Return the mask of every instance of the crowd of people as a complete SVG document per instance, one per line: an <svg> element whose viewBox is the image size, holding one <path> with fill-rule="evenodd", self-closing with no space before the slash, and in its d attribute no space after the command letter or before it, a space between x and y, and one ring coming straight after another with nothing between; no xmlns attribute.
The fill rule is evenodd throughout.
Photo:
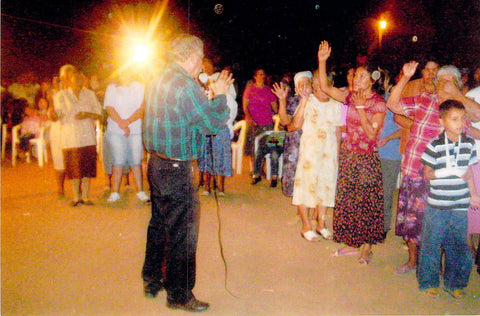
<svg viewBox="0 0 480 316"><path fill-rule="evenodd" d="M108 188L111 193L107 201L112 204L120 198L119 189L122 176L122 170L126 170L128 184L128 174L130 170L133 175L139 200L149 204L150 199L144 189L142 164L144 160L144 152L142 140L143 94L144 85L125 73L109 78L109 84L102 90L95 75L89 79L73 65L64 65L59 70L59 74L51 79L43 79L40 84L35 83L37 77L32 73L20 75L16 82L2 89L2 122L7 128L7 132L11 133L13 126L21 125L18 157L29 157L33 151L29 141L39 136L40 128L45 128L54 168L56 172L57 192L59 199L65 199L65 178L72 179L73 195L71 201L71 206L94 205L89 196L90 179L96 176L97 148L104 148L101 153L104 170L109 179ZM97 143L98 133L106 134L100 147Z"/></svg>
<svg viewBox="0 0 480 316"><path fill-rule="evenodd" d="M373 258L373 246L383 242L391 228L395 208L395 233L403 238L408 248L408 260L394 271L400 275L416 270L420 290L430 296L437 296L442 277L445 290L456 298L463 297L473 265L471 235L480 234L480 170L476 162L480 139L480 70L473 71L471 80L452 65L441 66L434 58L426 58L420 67L416 61L405 63L397 77L367 59L347 70L346 87L337 87L327 64L333 52L328 42L321 42L317 53L318 68L298 72L293 76L286 75L281 81L270 84L264 68L255 69L253 78L240 93L234 88L232 74L219 68L214 58L205 58L202 41L195 36L183 35L175 39L169 52L169 62L153 80L144 82L131 73L121 73L112 78L104 91L92 85L76 67L67 64L60 68L58 77L37 84L31 75L21 76L17 82L2 90L2 120L9 128L22 123L21 150L29 152L29 139L37 137L39 127L48 123L50 146L60 199L65 196L64 183L66 177L72 181L72 206L93 205L89 195L90 179L96 176L98 124L105 133L102 156L105 172L108 176L110 193L107 203L115 203L121 198L120 187L123 175L132 173L139 201L152 204L152 216L148 229L145 261L142 273L146 295L155 297L160 290L167 289L167 306L192 311L208 310L208 303L197 300L192 292L195 282L195 255L198 236L199 202L192 179L192 160L198 160L199 186L203 186L202 195L225 195L225 178L233 176L231 144L235 136L232 126L236 120L246 120L248 127L245 155L251 156L252 186L262 180L264 157L270 155L272 189L280 180L283 194L290 198L302 223L300 234L306 241L317 242L323 239L342 244L335 252L334 256L357 256L359 265L368 265ZM149 156L147 169L150 197L143 183L146 152ZM327 227L325 219L328 209L333 210L333 227ZM397 184L399 183L398 205L394 203ZM413 80L418 68L422 77ZM479 250L475 261L480 267ZM236 95L243 95L239 103Z"/></svg>
<svg viewBox="0 0 480 316"><path fill-rule="evenodd" d="M288 132L284 150L285 171L282 181L285 195L292 196L292 204L297 205L302 225L302 236L309 241L329 240L330 234L324 223L325 206L333 209L333 241L346 245L335 251L336 256L357 255L359 264L367 265L373 258L372 245L383 242L390 228L396 182L401 177L395 226L396 234L403 237L408 247L409 260L397 268L396 273L402 274L417 270L420 290L430 296L437 296L443 275L443 288L455 298L462 297L472 268L472 252L478 254L471 242L473 234L480 234L479 195L474 183L480 176L475 170L477 159L474 139L478 139L478 131L471 122L478 122L480 111L478 88L465 92L461 75L457 67L450 65L440 67L434 59L426 60L422 70L422 79L412 80L418 66L416 62L405 63L394 84L388 71L368 62L360 64L349 73L348 87L338 88L333 85L327 73L327 61L331 54L331 48L327 42L321 42L318 52L318 69L313 73L297 72L295 83L296 98L290 98L287 107L285 88L277 84L272 87L279 100L279 115ZM300 77L306 78L308 88L299 86ZM317 222L317 229L312 229L311 219ZM314 210L311 217L308 213L309 208ZM400 138L405 144L402 152ZM327 107L316 112L320 105ZM442 253L446 258L442 266Z"/></svg>

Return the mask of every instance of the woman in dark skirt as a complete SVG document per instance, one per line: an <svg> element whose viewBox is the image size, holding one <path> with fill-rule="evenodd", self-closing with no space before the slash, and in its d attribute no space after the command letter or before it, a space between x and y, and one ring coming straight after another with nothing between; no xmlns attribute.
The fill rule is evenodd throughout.
<svg viewBox="0 0 480 316"><path fill-rule="evenodd" d="M91 178L96 176L96 137L94 120L101 118L102 109L93 91L84 88L84 78L81 73L74 70L66 82L67 88L62 90L55 95L54 102L55 111L59 118L62 126L62 136L61 134L66 176L72 180L73 190L73 199L71 203L72 206L87 205L93 204L88 197Z"/></svg>
<svg viewBox="0 0 480 316"><path fill-rule="evenodd" d="M382 75L381 71L365 66L358 67L355 72L352 92L347 95L341 90L329 85L326 70L326 62L332 51L327 41L323 41L320 45L318 53L321 88L331 97L347 105L348 109L346 129L346 136L342 144L339 157L339 171L333 220L334 240L348 245L336 251L335 255L339 256L350 255L359 255L359 264L368 264L372 257L372 245L383 241L384 217L383 204L382 174L379 156L376 151L377 143L387 110L384 99L380 96L382 87L378 80Z"/></svg>

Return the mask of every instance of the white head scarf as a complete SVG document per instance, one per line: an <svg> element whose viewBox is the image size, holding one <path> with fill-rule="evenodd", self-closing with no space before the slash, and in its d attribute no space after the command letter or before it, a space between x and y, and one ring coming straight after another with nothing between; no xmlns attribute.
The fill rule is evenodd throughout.
<svg viewBox="0 0 480 316"><path fill-rule="evenodd" d="M294 84L296 88L297 86L299 81L303 78L307 78L311 80L312 78L312 72L310 71L303 71L295 74L294 79Z"/></svg>

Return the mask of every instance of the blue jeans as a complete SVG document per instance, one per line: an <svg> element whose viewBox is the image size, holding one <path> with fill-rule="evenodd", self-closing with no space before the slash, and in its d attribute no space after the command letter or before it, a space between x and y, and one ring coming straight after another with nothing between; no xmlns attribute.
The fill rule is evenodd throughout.
<svg viewBox="0 0 480 316"><path fill-rule="evenodd" d="M389 160L380 158L382 170L382 174L384 194L384 222L385 224L384 229L385 233L389 231L391 226L392 216L393 197L396 186L398 175L400 169L401 161Z"/></svg>
<svg viewBox="0 0 480 316"><path fill-rule="evenodd" d="M141 165L144 151L143 147L142 138L142 134L132 134L128 136L107 131L106 137L110 151L112 161L112 165L116 167L121 167L126 165L136 167Z"/></svg>
<svg viewBox="0 0 480 316"><path fill-rule="evenodd" d="M440 283L440 269L441 251L443 247L445 254L444 283L444 288L449 291L453 291L457 289L462 289L467 286L472 267L472 256L467 243L467 211L455 211L437 210L427 206L422 228L422 241L419 253L418 261L417 276L420 290L422 291L430 288L438 288Z"/></svg>

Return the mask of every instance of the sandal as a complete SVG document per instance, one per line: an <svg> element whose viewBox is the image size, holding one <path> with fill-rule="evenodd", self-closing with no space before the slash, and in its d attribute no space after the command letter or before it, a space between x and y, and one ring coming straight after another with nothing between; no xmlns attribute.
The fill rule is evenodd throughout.
<svg viewBox="0 0 480 316"><path fill-rule="evenodd" d="M317 234L321 235L324 239L328 240L332 240L333 238L333 234L326 228L324 228L319 231L317 229Z"/></svg>
<svg viewBox="0 0 480 316"><path fill-rule="evenodd" d="M373 253L371 252L370 251L366 257L360 257L358 261L360 265L368 265L370 262L373 256Z"/></svg>
<svg viewBox="0 0 480 316"><path fill-rule="evenodd" d="M347 256L356 255L360 253L360 250L356 250L352 251L350 250L346 250L346 248L340 248L334 252L333 256Z"/></svg>
<svg viewBox="0 0 480 316"><path fill-rule="evenodd" d="M304 232L301 233L302 237L308 241L312 242L316 242L320 241L320 235L318 235L315 231L311 230Z"/></svg>
<svg viewBox="0 0 480 316"><path fill-rule="evenodd" d="M81 200L77 200L79 201L71 201L70 204L72 207L75 207L83 205L84 202Z"/></svg>
<svg viewBox="0 0 480 316"><path fill-rule="evenodd" d="M429 288L422 292L426 295L433 298L439 296L439 292L437 288Z"/></svg>
<svg viewBox="0 0 480 316"><path fill-rule="evenodd" d="M448 293L454 298L461 298L465 296L465 292L462 289L450 290L444 288L444 290Z"/></svg>

